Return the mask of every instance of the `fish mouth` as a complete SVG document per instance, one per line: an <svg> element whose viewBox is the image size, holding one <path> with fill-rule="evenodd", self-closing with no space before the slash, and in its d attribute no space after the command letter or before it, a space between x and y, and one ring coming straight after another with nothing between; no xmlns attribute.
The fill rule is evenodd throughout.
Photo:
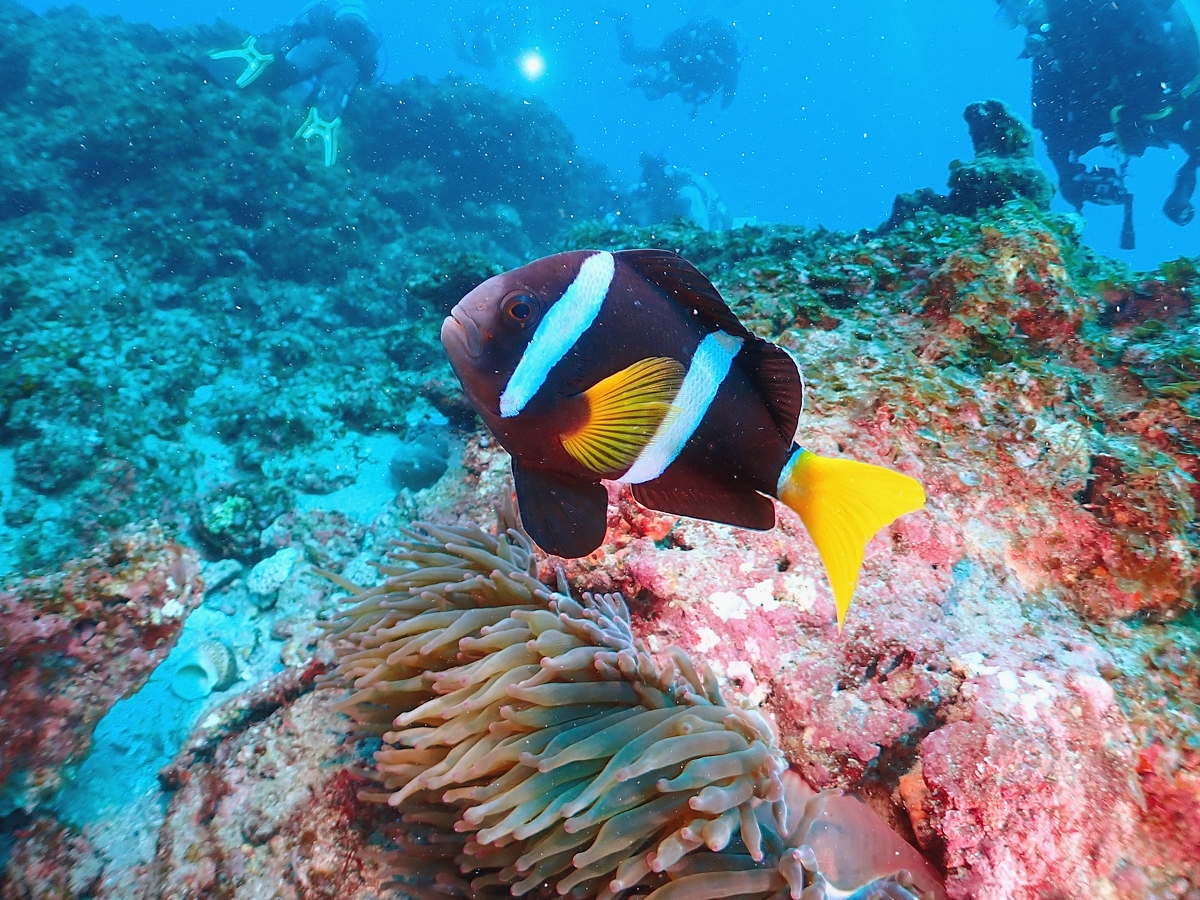
<svg viewBox="0 0 1200 900"><path fill-rule="evenodd" d="M473 358L477 358L482 354L485 338L484 333L467 313L456 306L444 321L441 332L441 338L444 346L449 347L449 342L455 340L459 342L468 355Z"/></svg>

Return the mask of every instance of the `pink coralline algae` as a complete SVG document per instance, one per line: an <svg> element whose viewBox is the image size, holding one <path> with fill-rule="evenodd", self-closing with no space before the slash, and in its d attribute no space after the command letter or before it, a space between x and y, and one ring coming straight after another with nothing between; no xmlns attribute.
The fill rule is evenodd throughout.
<svg viewBox="0 0 1200 900"><path fill-rule="evenodd" d="M54 794L62 784L64 768L81 759L88 749L93 728L114 703L138 690L173 646L187 614L202 600L203 588L195 553L169 539L155 523L122 532L84 558L66 564L58 573L10 581L0 593L0 719L0 807L32 809Z"/></svg>
<svg viewBox="0 0 1200 900"><path fill-rule="evenodd" d="M576 590L622 590L631 600L635 628L653 649L675 644L712 664L727 685L774 714L790 764L814 786L856 789L939 866L954 900L1041 900L1048 897L1176 898L1200 887L1200 725L1196 692L1200 655L1187 611L1195 604L1200 558L1196 519L1200 460L1194 352L1162 328L1132 317L1106 326L1112 283L1100 280L1098 262L1081 263L1070 232L1015 203L958 231L931 260L878 236L825 252L824 269L855 264L873 273L855 305L826 327L789 330L764 313L770 292L801 292L778 274L815 262L797 249L791 263L771 262L773 289L763 288L765 263L733 263L716 284L762 335L794 350L808 378L811 398L797 439L809 449L890 465L923 481L930 498L926 509L900 520L870 544L846 630L837 635L830 596L812 544L786 509L771 532L753 533L647 511L613 487L606 545L585 560L546 560L543 578L562 565ZM907 233L940 235L950 228L944 219L911 222ZM1175 310L1175 330L1187 335L1198 313Z"/></svg>
<svg viewBox="0 0 1200 900"><path fill-rule="evenodd" d="M0 897L4 900L51 900L64 900L96 896L104 864L86 838L75 829L62 827L54 818L48 816L38 818L15 830L11 852L0 881Z"/></svg>
<svg viewBox="0 0 1200 900"><path fill-rule="evenodd" d="M659 542L639 534L661 530L661 517L621 502L601 568L593 559L567 564L573 581L581 585L619 585L636 596L639 631L653 648L675 643L707 661L739 692L774 712L789 761L813 786L857 788L944 869L950 897L1012 900L1087 895L1098 884L1126 884L1136 871L1163 889L1166 872L1196 879L1199 855L1184 823L1197 815L1194 758L1179 750L1181 736L1151 757L1114 693L1114 660L1108 643L1083 630L1069 607L1027 588L1005 551L1013 533L993 517L956 518L934 497L930 510L912 517L871 547L850 623L839 639L814 551L787 515L773 533L753 534L683 519ZM1132 700L1138 715L1149 720L1161 717L1160 690Z"/></svg>
<svg viewBox="0 0 1200 900"><path fill-rule="evenodd" d="M350 770L358 758L354 746L337 728L339 693L311 691L313 677L324 670L320 663L308 667L288 669L247 695L229 702L208 725L201 726L162 777L174 790L161 831L155 863L136 883L139 895L167 900L201 900L216 896L234 898L276 897L282 900L364 900L384 896L385 877L369 838L384 833L387 808L357 800L358 793L373 784Z"/></svg>
<svg viewBox="0 0 1200 900"><path fill-rule="evenodd" d="M1065 685L1049 672L1000 670L972 677L960 693L965 718L945 725L921 741L919 765L901 779L900 792L913 820L929 843L938 842L946 869L956 874L955 895L990 900L1009 897L1086 896L1097 882L1112 877L1124 854L1133 848L1141 810L1128 730L1112 698L1112 687L1096 676L1072 670Z"/></svg>
<svg viewBox="0 0 1200 900"><path fill-rule="evenodd" d="M1135 373L1104 364L1100 357L1131 332L1130 327L1100 336L1089 326L1103 315L1102 295L1081 295L1065 269L1063 241L1045 229L1015 231L984 225L976 244L953 252L912 295L920 300L911 349L925 362L949 375L941 384L951 395L934 399L911 395L890 410L897 417L928 421L928 428L911 436L930 441L936 456L968 463L991 499L991 515L1007 518L1006 529L1012 531L1011 560L1032 587L1058 586L1063 597L1087 616L1098 619L1172 607L1188 595L1200 576L1200 559L1193 540L1181 539L1196 520L1200 463L1195 452L1198 420L1171 397L1156 397ZM960 370L982 356L998 365L967 394ZM964 493L950 482L945 490Z"/></svg>

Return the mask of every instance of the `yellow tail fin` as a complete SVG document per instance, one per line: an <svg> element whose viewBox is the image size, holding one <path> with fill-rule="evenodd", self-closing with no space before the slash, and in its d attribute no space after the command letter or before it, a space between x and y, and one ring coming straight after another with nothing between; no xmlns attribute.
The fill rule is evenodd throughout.
<svg viewBox="0 0 1200 900"><path fill-rule="evenodd" d="M834 593L840 632L856 586L866 544L881 529L903 514L920 509L926 500L922 486L910 477L882 467L845 459L819 457L801 448L795 452L781 474L778 489L778 499L800 515L821 556Z"/></svg>

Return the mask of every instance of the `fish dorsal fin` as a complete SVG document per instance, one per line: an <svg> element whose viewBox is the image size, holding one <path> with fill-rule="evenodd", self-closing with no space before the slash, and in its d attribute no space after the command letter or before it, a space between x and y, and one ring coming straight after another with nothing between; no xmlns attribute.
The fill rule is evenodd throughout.
<svg viewBox="0 0 1200 900"><path fill-rule="evenodd" d="M603 379L583 393L587 408L586 418L575 430L561 438L565 450L579 463L598 475L615 475L629 469L672 409L671 402L679 392L685 373L683 364L668 357L654 357L641 360Z"/></svg>
<svg viewBox="0 0 1200 900"><path fill-rule="evenodd" d="M803 402L803 385L795 362L785 350L752 334L737 318L710 280L684 258L670 251L655 249L617 251L614 256L681 305L690 310L706 325L743 339L744 344L735 361L756 387L766 402L781 436L787 443L793 440Z"/></svg>
<svg viewBox="0 0 1200 900"><path fill-rule="evenodd" d="M754 337L736 317L709 279L689 262L674 252L655 249L636 249L616 252L617 260L628 265L649 282L661 289L671 298L694 313L705 324L748 341Z"/></svg>
<svg viewBox="0 0 1200 900"><path fill-rule="evenodd" d="M773 420L782 438L790 443L795 435L804 400L804 385L796 363L785 350L767 341L757 338L748 343L735 361L739 363L766 401Z"/></svg>

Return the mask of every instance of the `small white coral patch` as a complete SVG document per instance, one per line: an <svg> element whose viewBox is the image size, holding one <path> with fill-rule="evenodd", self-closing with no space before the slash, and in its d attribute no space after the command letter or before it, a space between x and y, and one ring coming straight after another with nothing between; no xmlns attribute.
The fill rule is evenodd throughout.
<svg viewBox="0 0 1200 900"><path fill-rule="evenodd" d="M774 582L770 580L765 580L747 588L744 592L749 603L761 609L765 612L770 612L779 608L780 604L775 595Z"/></svg>
<svg viewBox="0 0 1200 900"><path fill-rule="evenodd" d="M246 587L252 593L266 595L278 590L287 579L300 555L300 550L292 546L282 549L272 556L257 563L251 570L246 579Z"/></svg>
<svg viewBox="0 0 1200 900"><path fill-rule="evenodd" d="M775 596L774 581L765 580L746 589L740 594L729 591L716 592L709 597L709 604L714 613L725 622L731 619L746 619L749 612L755 608L768 612L779 608L780 603Z"/></svg>
<svg viewBox="0 0 1200 900"><path fill-rule="evenodd" d="M344 578L361 587L366 588L373 587L381 583L385 579L371 563L369 555L365 553L354 557L345 567L341 573Z"/></svg>
<svg viewBox="0 0 1200 900"><path fill-rule="evenodd" d="M698 635L699 639L695 648L698 653L707 653L721 643L720 637L711 629L707 627L702 627L698 629Z"/></svg>
<svg viewBox="0 0 1200 900"><path fill-rule="evenodd" d="M728 621L732 619L745 619L749 608L747 600L739 594L729 591L720 591L712 594L709 598L709 605L713 612L723 621Z"/></svg>

